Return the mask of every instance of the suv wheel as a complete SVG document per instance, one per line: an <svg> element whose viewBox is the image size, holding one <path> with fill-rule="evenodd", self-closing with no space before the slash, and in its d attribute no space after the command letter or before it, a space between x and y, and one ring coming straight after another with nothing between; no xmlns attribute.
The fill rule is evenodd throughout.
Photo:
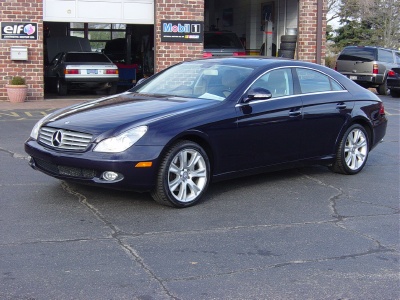
<svg viewBox="0 0 400 300"><path fill-rule="evenodd" d="M377 87L376 89L379 95L387 95L389 94L386 80L385 81L385 82Z"/></svg>

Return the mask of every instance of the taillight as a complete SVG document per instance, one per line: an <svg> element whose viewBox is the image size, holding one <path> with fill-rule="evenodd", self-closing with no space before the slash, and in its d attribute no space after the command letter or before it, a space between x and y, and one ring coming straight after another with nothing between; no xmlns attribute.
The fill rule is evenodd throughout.
<svg viewBox="0 0 400 300"><path fill-rule="evenodd" d="M79 70L77 69L65 69L64 72L64 74L79 74Z"/></svg>
<svg viewBox="0 0 400 300"><path fill-rule="evenodd" d="M337 61L335 64L334 70L337 71Z"/></svg>
<svg viewBox="0 0 400 300"><path fill-rule="evenodd" d="M392 70L391 69L388 73L388 77L396 77L396 73Z"/></svg>
<svg viewBox="0 0 400 300"><path fill-rule="evenodd" d="M211 54L213 53L206 52L203 53L203 58L206 58L214 56Z"/></svg>
<svg viewBox="0 0 400 300"><path fill-rule="evenodd" d="M246 55L246 52L235 52L234 51L233 56L242 56Z"/></svg>
<svg viewBox="0 0 400 300"><path fill-rule="evenodd" d="M381 115L385 115L385 111L383 103L381 103L380 106L379 114Z"/></svg>
<svg viewBox="0 0 400 300"><path fill-rule="evenodd" d="M373 64L373 74L378 74L379 68L378 64Z"/></svg>
<svg viewBox="0 0 400 300"><path fill-rule="evenodd" d="M118 74L118 69L107 69L106 72L106 74Z"/></svg>

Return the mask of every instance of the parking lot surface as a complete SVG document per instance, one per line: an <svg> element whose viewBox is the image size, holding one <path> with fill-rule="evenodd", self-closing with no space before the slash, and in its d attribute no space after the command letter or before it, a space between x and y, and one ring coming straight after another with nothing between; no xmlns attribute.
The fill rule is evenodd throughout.
<svg viewBox="0 0 400 300"><path fill-rule="evenodd" d="M23 144L35 122L54 109L84 100L63 99L15 104L0 101L0 237L0 299L297 299L399 299L400 288L399 267L399 214L400 150L399 143L400 99L382 96L389 122L386 138L370 153L366 168L356 176L347 176L333 173L324 167L316 166L254 176L212 184L204 200L195 207L177 209L160 206L147 194L109 190L77 185L57 180L31 169L23 149Z"/></svg>

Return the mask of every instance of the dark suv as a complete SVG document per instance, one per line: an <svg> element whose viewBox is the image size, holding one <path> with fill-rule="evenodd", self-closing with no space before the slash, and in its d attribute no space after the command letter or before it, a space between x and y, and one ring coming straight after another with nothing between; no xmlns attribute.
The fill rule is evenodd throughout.
<svg viewBox="0 0 400 300"><path fill-rule="evenodd" d="M376 88L378 93L382 95L387 95L388 93L387 81L386 81L388 73L392 68L400 66L396 60L396 55L399 56L399 51L377 47L369 46L349 46L344 48L338 57L336 64L336 70L362 86L368 88L372 87Z"/></svg>

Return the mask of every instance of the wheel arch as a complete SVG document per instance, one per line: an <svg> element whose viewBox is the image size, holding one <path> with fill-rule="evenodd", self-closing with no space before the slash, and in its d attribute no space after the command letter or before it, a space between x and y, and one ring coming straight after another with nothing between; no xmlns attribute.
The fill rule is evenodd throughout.
<svg viewBox="0 0 400 300"><path fill-rule="evenodd" d="M358 118L356 119L355 119L351 122L349 124L345 130L344 132L353 125L356 124L361 125L366 131L367 132L369 145L368 146L369 149L367 150L371 150L373 143L373 131L372 126L370 122L362 118Z"/></svg>
<svg viewBox="0 0 400 300"><path fill-rule="evenodd" d="M203 149L206 153L208 157L210 166L210 175L214 174L213 173L214 159L214 152L208 139L208 136L204 133L200 131L194 130L195 131L191 131L183 132L169 141L162 151L160 155L160 157L164 157L165 153L176 143L179 141L185 140L190 141L196 143L203 148Z"/></svg>

